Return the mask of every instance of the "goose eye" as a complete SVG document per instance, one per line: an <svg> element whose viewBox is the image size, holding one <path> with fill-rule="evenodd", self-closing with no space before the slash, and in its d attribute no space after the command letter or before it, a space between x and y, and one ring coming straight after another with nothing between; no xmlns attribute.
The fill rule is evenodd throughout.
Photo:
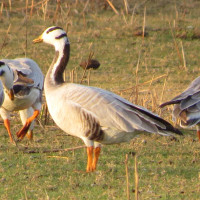
<svg viewBox="0 0 200 200"><path fill-rule="evenodd" d="M5 72L6 71L2 70L0 72L0 76L2 76Z"/></svg>

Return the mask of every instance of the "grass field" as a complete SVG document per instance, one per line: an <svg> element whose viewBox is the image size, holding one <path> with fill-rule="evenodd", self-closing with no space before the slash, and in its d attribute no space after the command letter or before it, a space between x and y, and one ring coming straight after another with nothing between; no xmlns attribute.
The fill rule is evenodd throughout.
<svg viewBox="0 0 200 200"><path fill-rule="evenodd" d="M35 60L45 74L54 56L54 49L47 45L33 45L31 41L38 36L48 27L54 25L61 26L67 31L71 46L71 57L66 73L66 80L80 83L84 70L78 66L80 62L87 59L90 53L94 52L94 57L102 64L98 70L91 71L90 80L90 85L110 90L137 104L141 105L160 115L165 119L172 123L171 115L172 107L159 110L159 104L172 98L185 89L191 81L199 75L200 53L199 39L200 35L200 21L199 12L200 2L195 0L183 1L161 0L141 1L119 0L111 1L114 8L109 5L107 1L83 1L79 0L61 1L60 5L53 0L43 1L20 0L16 1L1 1L0 18L0 50L1 58L29 57ZM131 199L135 199L135 162L131 152L136 152L139 181L139 199L200 200L200 144L196 136L195 128L183 130L184 136L174 140L168 137L144 134L127 144L104 146L101 154L97 171L93 173L86 173L86 150L82 148L77 150L43 153L44 150L65 149L84 145L81 140L67 135L57 128L51 119L45 124L44 108L34 130L34 140L31 144L26 138L16 146L11 145L2 120L0 130L0 199L4 200L25 199L51 199L89 200L96 199L127 199L127 189L125 163L125 157L128 153L129 189ZM14 133L22 126L17 113L13 113L12 120L12 132ZM40 151L37 153L27 153L28 150ZM83 84L88 84L88 80L85 76ZM69 75L74 72L73 81ZM145 29L145 37L141 36Z"/></svg>

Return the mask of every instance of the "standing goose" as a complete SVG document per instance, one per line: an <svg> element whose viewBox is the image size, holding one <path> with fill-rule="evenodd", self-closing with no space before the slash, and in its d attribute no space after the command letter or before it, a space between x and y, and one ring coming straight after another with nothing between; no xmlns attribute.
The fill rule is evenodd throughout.
<svg viewBox="0 0 200 200"><path fill-rule="evenodd" d="M1 73L5 76L10 78L9 82L10 81L13 86L14 96L14 100L10 99L5 89L4 90L5 99L0 109L0 114L4 121L4 124L7 130L10 137L11 142L14 142L11 132L10 127L10 113L14 111L19 111L21 120L24 126L17 133L17 137L21 140L27 134L28 139L32 139L32 133L34 120L38 115L41 109L42 99L42 93L44 78L42 73L40 69L36 63L32 60L27 58L19 58L17 59L2 59L0 63L4 63L4 68L0 67L0 75ZM1 75L0 79L4 78Z"/></svg>
<svg viewBox="0 0 200 200"><path fill-rule="evenodd" d="M135 136L144 132L156 133L164 135L169 135L173 133L181 134L180 130L175 129L171 124L144 108L133 104L119 96L111 92L99 88L64 82L63 77L63 73L69 60L70 48L69 40L68 40L66 32L60 27L53 26L46 29L37 39L33 40L34 43L44 42L55 47L55 56L45 78L44 89L47 103L49 111L56 124L64 131L69 134L78 137L82 139L87 147L87 154L88 158L86 172L95 171L101 148L101 144L112 144L130 141Z"/></svg>
<svg viewBox="0 0 200 200"><path fill-rule="evenodd" d="M175 97L171 100L160 105L161 108L166 106L174 104L174 106L172 114L174 120L180 119L180 126L183 127L188 127L197 126L197 135L199 139L199 143L200 141L200 76L193 81L192 82L187 89L182 92L182 93Z"/></svg>

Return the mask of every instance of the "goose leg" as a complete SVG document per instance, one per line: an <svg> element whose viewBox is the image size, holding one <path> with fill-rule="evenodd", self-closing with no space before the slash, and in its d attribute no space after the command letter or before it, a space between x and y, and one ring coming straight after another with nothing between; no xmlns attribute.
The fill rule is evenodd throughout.
<svg viewBox="0 0 200 200"><path fill-rule="evenodd" d="M95 171L96 169L97 164L99 156L101 151L101 147L96 147L94 150L94 157L92 165L92 171Z"/></svg>
<svg viewBox="0 0 200 200"><path fill-rule="evenodd" d="M28 118L32 116L34 112L34 109L31 107L28 108L23 110L21 110L19 111L21 120L23 125L25 125ZM32 121L28 131L27 132L26 136L27 136L28 139L32 141L33 139L33 135L34 121Z"/></svg>
<svg viewBox="0 0 200 200"><path fill-rule="evenodd" d="M32 141L33 139L33 132L34 131L30 130L26 133L28 134L26 135L28 139Z"/></svg>
<svg viewBox="0 0 200 200"><path fill-rule="evenodd" d="M200 143L200 124L197 124L196 128L197 132L197 135Z"/></svg>
<svg viewBox="0 0 200 200"><path fill-rule="evenodd" d="M24 125L20 130L20 131L17 132L17 136L21 141L23 139L26 134L27 133L32 121L39 115L39 110L35 110L32 116L27 119L25 124Z"/></svg>
<svg viewBox="0 0 200 200"><path fill-rule="evenodd" d="M6 128L8 132L10 139L11 142L14 143L15 143L15 142L12 135L10 128L10 123L9 119L5 119L4 121L4 125Z"/></svg>
<svg viewBox="0 0 200 200"><path fill-rule="evenodd" d="M200 141L200 130L197 130L197 135L199 139L199 143Z"/></svg>
<svg viewBox="0 0 200 200"><path fill-rule="evenodd" d="M92 167L93 155L93 146L89 146L91 147L87 147L87 167L86 171L89 172L93 171Z"/></svg>

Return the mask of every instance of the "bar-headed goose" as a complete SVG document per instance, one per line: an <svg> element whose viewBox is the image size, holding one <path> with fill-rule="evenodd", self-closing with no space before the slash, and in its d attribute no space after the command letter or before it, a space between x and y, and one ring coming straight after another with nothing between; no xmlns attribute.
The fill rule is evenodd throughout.
<svg viewBox="0 0 200 200"><path fill-rule="evenodd" d="M11 100L14 100L13 83L13 75L14 74L10 73L10 69L5 63L0 61L0 106L2 105L5 97L4 93L4 89L5 91L8 95Z"/></svg>
<svg viewBox="0 0 200 200"><path fill-rule="evenodd" d="M199 139L199 143L200 141L200 76L193 81L192 82L187 89L182 92L182 93L175 97L171 100L160 105L161 108L166 106L174 104L174 106L172 114L174 120L179 120L181 128L182 127L189 127L196 126L197 128L197 135Z"/></svg>
<svg viewBox="0 0 200 200"><path fill-rule="evenodd" d="M144 108L133 104L119 96L111 92L99 88L64 82L63 77L63 73L69 60L70 50L70 44L66 32L60 27L53 26L46 29L37 39L33 40L34 43L44 42L55 47L55 56L45 78L44 89L47 103L49 111L56 124L64 131L69 134L81 138L87 147L87 152L88 158L86 171L95 171L101 147L101 144L112 144L126 142L130 140L134 137L144 132L155 133L165 135L169 135L173 133L181 134L180 130L175 129L171 124Z"/></svg>
<svg viewBox="0 0 200 200"><path fill-rule="evenodd" d="M0 69L0 73L4 74L0 77L1 81L5 76L10 78L9 82L13 83L14 98L12 101L5 89L4 90L5 99L0 109L0 114L4 121L4 124L7 130L10 137L11 142L14 142L14 138L12 136L10 128L10 113L14 111L19 111L23 127L17 132L17 136L20 140L27 134L28 139L32 139L32 132L34 120L38 115L41 109L42 99L42 94L44 78L42 73L38 65L33 60L26 58L19 58L15 59L2 59L0 63L5 63L4 68L2 66Z"/></svg>

